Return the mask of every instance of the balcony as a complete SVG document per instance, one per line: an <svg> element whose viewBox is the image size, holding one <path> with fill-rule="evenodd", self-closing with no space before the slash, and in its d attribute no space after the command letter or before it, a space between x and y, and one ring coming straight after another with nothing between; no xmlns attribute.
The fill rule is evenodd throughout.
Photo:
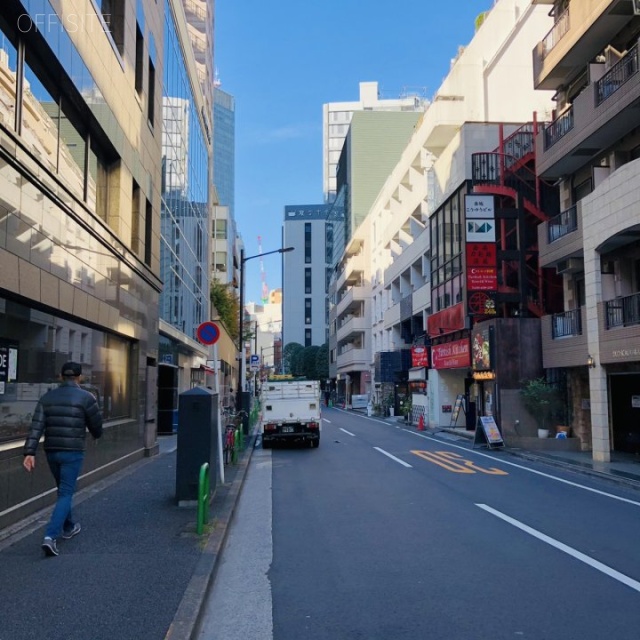
<svg viewBox="0 0 640 640"><path fill-rule="evenodd" d="M539 263L541 267L553 267L570 258L581 257L583 252L583 237L581 207L578 203L538 226Z"/></svg>
<svg viewBox="0 0 640 640"><path fill-rule="evenodd" d="M618 327L626 327L640 324L640 294L633 294L631 295L604 302L605 316L605 326L607 330Z"/></svg>
<svg viewBox="0 0 640 640"><path fill-rule="evenodd" d="M533 52L534 85L536 89L554 90L568 79L574 77L584 66L585 62L594 58L609 44L611 35L619 32L627 23L631 17L630 4L625 0L580 0L571 2L569 7L557 16L553 27L536 46Z"/></svg>
<svg viewBox="0 0 640 640"><path fill-rule="evenodd" d="M630 295L603 302L598 303L599 349L599 355L602 364L637 361L640 349L636 346L640 343L640 292Z"/></svg>
<svg viewBox="0 0 640 640"><path fill-rule="evenodd" d="M344 351L337 356L337 368L339 372L347 372L353 370L358 370L363 369L368 366L367 359L367 350L360 348L353 348Z"/></svg>
<svg viewBox="0 0 640 640"><path fill-rule="evenodd" d="M362 286L353 286L345 293L336 305L336 317L339 317L343 315L348 311L353 311L361 305L368 297L367 290Z"/></svg>
<svg viewBox="0 0 640 640"><path fill-rule="evenodd" d="M342 324L337 331L337 339L339 343L353 337L354 335L363 333L369 329L369 323L365 317L356 317L354 316Z"/></svg>
<svg viewBox="0 0 640 640"><path fill-rule="evenodd" d="M390 329L399 324L401 316L400 313L400 303L397 303L392 306L384 311L384 329Z"/></svg>
<svg viewBox="0 0 640 640"><path fill-rule="evenodd" d="M588 354L587 335L582 331L582 327L586 325L586 310L583 306L578 309L541 317L541 328L543 363L543 368L558 368L580 366L585 366Z"/></svg>
<svg viewBox="0 0 640 640"><path fill-rule="evenodd" d="M637 45L634 45L621 60L599 78L591 82L575 99L569 110L561 115L536 137L537 167L542 178L551 179L573 174L585 164L597 153L629 133L637 126L637 104L640 99L640 77Z"/></svg>

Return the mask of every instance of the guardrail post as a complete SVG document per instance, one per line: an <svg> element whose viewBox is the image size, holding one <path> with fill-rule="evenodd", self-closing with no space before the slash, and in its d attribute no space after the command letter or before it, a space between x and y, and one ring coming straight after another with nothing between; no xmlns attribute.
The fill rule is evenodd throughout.
<svg viewBox="0 0 640 640"><path fill-rule="evenodd" d="M209 463L205 462L200 467L198 491L197 527L196 530L198 535L202 535L204 524L208 523L209 512L210 486Z"/></svg>

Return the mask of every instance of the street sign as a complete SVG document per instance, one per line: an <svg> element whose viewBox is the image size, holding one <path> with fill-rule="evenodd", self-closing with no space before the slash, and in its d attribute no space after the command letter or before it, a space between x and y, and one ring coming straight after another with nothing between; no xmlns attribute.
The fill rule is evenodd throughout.
<svg viewBox="0 0 640 640"><path fill-rule="evenodd" d="M205 345L212 345L216 343L220 337L220 331L215 322L207 321L200 324L197 329L197 337L200 342Z"/></svg>
<svg viewBox="0 0 640 640"><path fill-rule="evenodd" d="M250 357L250 369L251 371L255 371L259 370L260 366L260 356L256 354L252 354Z"/></svg>

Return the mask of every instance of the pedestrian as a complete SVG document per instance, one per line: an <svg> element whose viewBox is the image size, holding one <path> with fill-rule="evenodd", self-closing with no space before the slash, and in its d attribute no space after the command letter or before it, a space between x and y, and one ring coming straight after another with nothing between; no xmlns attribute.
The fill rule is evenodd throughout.
<svg viewBox="0 0 640 640"><path fill-rule="evenodd" d="M57 500L45 533L42 548L46 556L58 556L57 538L70 539L81 531L80 523L72 517L72 502L84 458L87 427L95 440L102 436L102 416L94 395L79 386L82 369L80 363L66 362L61 369L62 382L59 387L49 391L40 398L33 416L29 433L25 441L23 466L30 473L35 467L35 456L40 438L44 434L44 448L48 464L57 486Z"/></svg>

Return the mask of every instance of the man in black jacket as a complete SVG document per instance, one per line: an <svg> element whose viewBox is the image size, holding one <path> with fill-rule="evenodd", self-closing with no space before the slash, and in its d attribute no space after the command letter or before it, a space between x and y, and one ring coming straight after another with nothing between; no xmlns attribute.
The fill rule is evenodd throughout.
<svg viewBox="0 0 640 640"><path fill-rule="evenodd" d="M72 500L84 458L86 434L87 427L95 440L102 435L102 416L95 398L91 393L80 388L79 383L82 371L80 363L68 362L62 366L62 385L44 394L37 404L32 420L30 431L24 446L24 458L23 465L28 472L35 468L35 454L40 439L44 432L44 448L49 466L57 486L57 501L46 530L42 548L47 556L58 556L57 539L61 535L63 539L68 539L80 532L80 524L72 518Z"/></svg>

